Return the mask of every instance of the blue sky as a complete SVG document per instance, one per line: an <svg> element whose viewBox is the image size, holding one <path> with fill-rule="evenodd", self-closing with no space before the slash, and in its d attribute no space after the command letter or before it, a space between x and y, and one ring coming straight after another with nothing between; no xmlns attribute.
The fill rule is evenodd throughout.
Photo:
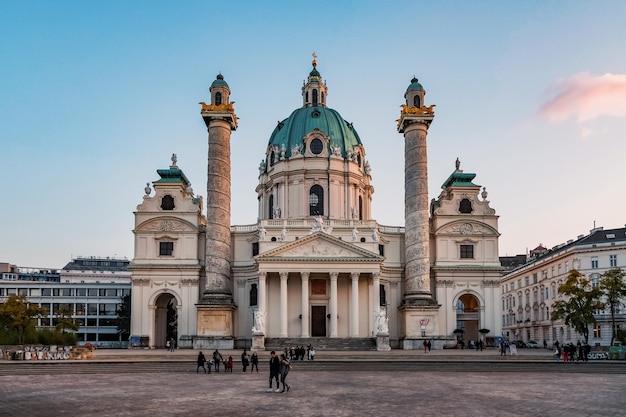
<svg viewBox="0 0 626 417"><path fill-rule="evenodd" d="M318 68L329 86L328 105L355 124L372 167L374 217L383 225L403 225L403 139L394 126L407 85L415 74L427 90L426 104L436 104L436 116L429 132L429 191L434 198L459 157L463 171L477 173L475 183L487 187L488 197L500 218L500 255L517 254L542 243L548 248L587 232L594 226L623 227L626 222L623 173L626 124L626 31L623 25L626 2L540 1L512 2L327 1L307 2L187 1L181 2L143 1L4 1L0 3L0 150L4 167L0 229L0 261L24 266L61 267L74 256L133 256L133 211L142 200L144 183L158 179L156 169L168 167L173 152L197 193L205 196L207 138L197 102L209 101L208 88L219 71L230 85L240 128L232 134L233 172L232 224L255 223L257 168L275 124L301 105L300 87L311 68L311 52L318 53Z"/></svg>

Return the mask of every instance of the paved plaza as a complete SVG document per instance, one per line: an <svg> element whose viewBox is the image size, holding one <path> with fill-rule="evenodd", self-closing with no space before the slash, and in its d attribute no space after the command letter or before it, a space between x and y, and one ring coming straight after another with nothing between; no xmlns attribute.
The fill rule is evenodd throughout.
<svg viewBox="0 0 626 417"><path fill-rule="evenodd" d="M494 371L501 365L495 362L476 367L476 363L455 364L454 371L435 371L432 364L421 370L415 366L402 367L358 361L333 368L333 364L320 362L320 370L312 369L313 364L295 363L287 381L292 389L287 393L266 392L268 376L266 363L262 362L260 374L236 372L229 374L196 374L190 362L180 362L180 372L142 372L142 362L135 362L131 371L116 373L66 373L62 371L41 375L19 375L20 366L14 368L16 374L0 376L0 416L54 417L58 416L374 416L428 415L438 416L623 416L626 408L626 378L622 372L604 373L600 372L570 373L559 372L559 364L536 364L537 372ZM560 364L584 370L585 364Z"/></svg>

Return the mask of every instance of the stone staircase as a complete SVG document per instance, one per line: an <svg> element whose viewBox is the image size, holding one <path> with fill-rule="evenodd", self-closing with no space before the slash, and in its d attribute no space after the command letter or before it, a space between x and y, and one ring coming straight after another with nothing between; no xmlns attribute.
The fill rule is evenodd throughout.
<svg viewBox="0 0 626 417"><path fill-rule="evenodd" d="M302 346L307 347L310 343L316 351L376 351L376 340L373 338L337 338L315 337L309 338L265 338L265 351L272 350L281 351L287 347L291 347Z"/></svg>

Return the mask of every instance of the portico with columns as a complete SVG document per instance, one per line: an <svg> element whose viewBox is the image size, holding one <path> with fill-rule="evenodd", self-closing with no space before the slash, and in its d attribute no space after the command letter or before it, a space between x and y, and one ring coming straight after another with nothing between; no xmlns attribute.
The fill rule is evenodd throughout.
<svg viewBox="0 0 626 417"><path fill-rule="evenodd" d="M372 337L375 331L374 315L380 304L380 269L384 258L378 254L368 251L322 232L316 233L264 253L255 258L258 265L258 291L257 300L258 310L264 314L265 320L265 337L290 338L328 337L333 338L359 338Z"/></svg>

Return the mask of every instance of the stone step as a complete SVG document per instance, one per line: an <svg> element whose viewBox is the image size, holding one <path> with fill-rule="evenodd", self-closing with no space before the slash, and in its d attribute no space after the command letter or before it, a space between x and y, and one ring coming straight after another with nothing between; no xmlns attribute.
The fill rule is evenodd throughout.
<svg viewBox="0 0 626 417"><path fill-rule="evenodd" d="M306 347L309 345L313 346L316 351L376 351L376 342L374 338L336 338L315 337L311 338L265 338L265 350L282 350L287 347L297 347L302 346Z"/></svg>

